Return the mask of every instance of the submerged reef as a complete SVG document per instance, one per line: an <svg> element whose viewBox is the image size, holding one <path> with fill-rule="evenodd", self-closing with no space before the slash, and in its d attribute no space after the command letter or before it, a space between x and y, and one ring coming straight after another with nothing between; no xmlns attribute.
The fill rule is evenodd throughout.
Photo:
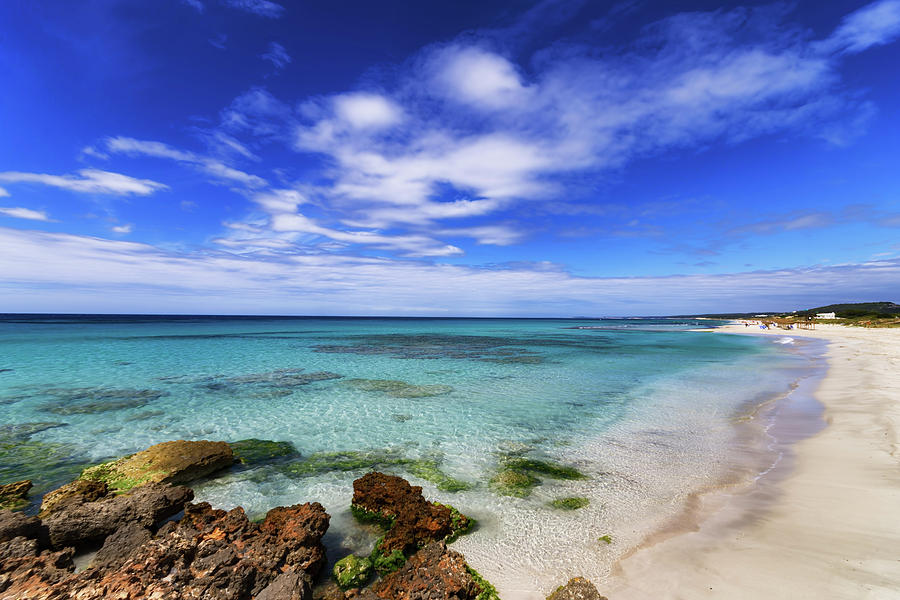
<svg viewBox="0 0 900 600"><path fill-rule="evenodd" d="M229 443L235 458L239 463L249 466L300 457L299 453L291 442L285 441L273 441L252 438Z"/></svg>
<svg viewBox="0 0 900 600"><path fill-rule="evenodd" d="M344 382L350 386L363 391L378 392L386 393L387 395L398 398L419 398L436 396L446 394L453 391L452 386L435 384L427 385L417 385L398 380L362 379L349 379Z"/></svg>
<svg viewBox="0 0 900 600"><path fill-rule="evenodd" d="M530 495L534 487L540 484L539 476L555 479L570 480L587 479L585 475L573 467L559 464L547 460L530 458L514 455L501 455L500 468L489 482L491 488L499 495L511 496L523 498Z"/></svg>
<svg viewBox="0 0 900 600"><path fill-rule="evenodd" d="M575 510L583 508L589 505L590 502L588 498L584 497L566 497L553 500L548 504L554 508L566 510Z"/></svg>
<svg viewBox="0 0 900 600"><path fill-rule="evenodd" d="M452 492L466 490L472 487L470 483L450 477L439 468L443 458L440 453L434 453L418 458L407 456L403 450L390 448L361 451L347 451L314 453L302 459L275 466L278 471L289 477L302 477L315 475L331 471L350 471L399 469L432 483L440 490Z"/></svg>
<svg viewBox="0 0 900 600"><path fill-rule="evenodd" d="M0 426L0 483L26 480L34 482L35 492L42 493L76 477L88 463L87 459L81 456L75 447L69 444L52 443L31 439L33 435L49 429L66 426L66 423L50 422L30 422Z"/></svg>
<svg viewBox="0 0 900 600"><path fill-rule="evenodd" d="M169 394L165 391L150 389L90 387L83 388L49 388L39 391L35 396L48 396L53 399L40 406L41 410L61 415L92 414L140 407Z"/></svg>
<svg viewBox="0 0 900 600"><path fill-rule="evenodd" d="M371 335L347 336L342 339L346 344L325 343L314 346L314 351L326 353L341 353L363 355L381 355L402 359L462 359L506 363L521 362L534 365L545 360L541 355L520 345L531 342L517 338L507 338L491 336L481 336L434 334L409 335L403 334Z"/></svg>

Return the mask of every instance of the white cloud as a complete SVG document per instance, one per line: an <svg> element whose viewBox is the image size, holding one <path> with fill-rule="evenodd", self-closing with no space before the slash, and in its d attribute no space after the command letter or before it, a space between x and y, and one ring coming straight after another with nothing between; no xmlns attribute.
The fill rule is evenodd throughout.
<svg viewBox="0 0 900 600"><path fill-rule="evenodd" d="M109 157L109 155L98 150L93 146L85 146L81 151L81 156L83 157L88 156L101 159L102 160L107 160Z"/></svg>
<svg viewBox="0 0 900 600"><path fill-rule="evenodd" d="M138 179L121 174L94 169L80 169L77 176L69 175L58 175L18 172L0 172L0 182L17 183L33 183L50 186L77 192L116 195L148 195L160 190L169 189L166 185L147 179Z"/></svg>
<svg viewBox="0 0 900 600"><path fill-rule="evenodd" d="M849 53L857 53L873 46L885 44L895 40L900 34L900 0L882 0L870 4L852 13L845 18L841 25L825 43L826 47Z"/></svg>
<svg viewBox="0 0 900 600"><path fill-rule="evenodd" d="M824 304L834 298L868 299L900 295L900 260L883 260L869 263L712 275L612 278L573 277L562 270L523 265L494 269L322 254L271 257L208 252L172 253L144 244L71 235L0 228L0 270L4 276L1 310L62 311L77 306L86 311L122 311L125 306L137 312L207 312L212 304L219 313L290 314L420 314L540 316L665 314L721 310L725 306L747 311L762 305L788 309Z"/></svg>
<svg viewBox="0 0 900 600"><path fill-rule="evenodd" d="M240 10L269 18L280 18L284 11L284 6L268 0L225 0L227 5Z"/></svg>
<svg viewBox="0 0 900 600"><path fill-rule="evenodd" d="M287 52L283 45L276 42L270 42L267 52L261 55L261 58L270 62L279 70L284 68L288 64L292 62L292 58Z"/></svg>
<svg viewBox="0 0 900 600"><path fill-rule="evenodd" d="M203 3L199 0L182 0L183 3L193 8L199 12L204 12L205 7Z"/></svg>
<svg viewBox="0 0 900 600"><path fill-rule="evenodd" d="M113 226L111 229L114 233L123 234L127 234L133 231L133 224L122 224L124 225Z"/></svg>
<svg viewBox="0 0 900 600"><path fill-rule="evenodd" d="M490 109L500 109L525 100L525 90L515 66L505 58L497 54L483 50L477 47L451 46L440 51L429 68L434 70L434 78L439 89L451 99Z"/></svg>
<svg viewBox="0 0 900 600"><path fill-rule="evenodd" d="M18 207L0 207L0 213L9 217L49 222L51 220L45 211L38 211L26 208Z"/></svg>
<svg viewBox="0 0 900 600"><path fill-rule="evenodd" d="M3 188L0 188L0 197L9 197L10 193L9 195L8 191Z"/></svg>
<svg viewBox="0 0 900 600"><path fill-rule="evenodd" d="M378 92L354 92L301 103L305 123L296 128L295 148L327 156L329 167L320 173L331 182L317 191L324 204L341 213L340 222L356 227L428 227L444 219L469 219L465 227L491 225L487 220L526 201L551 200L567 190L572 174L603 172L620 167L640 157L718 143L733 144L768 134L806 135L845 145L863 130L874 108L855 94L842 90L838 70L841 53L810 39L807 32L778 21L788 12L765 9L739 9L679 14L646 27L632 45L601 54L588 45L551 46L532 57L527 71L478 42L477 34L435 49L426 49ZM855 39L863 34L839 33L851 24L872 19L850 16L833 37ZM894 4L882 2L870 10L883 14Z"/></svg>
<svg viewBox="0 0 900 600"><path fill-rule="evenodd" d="M380 129L394 125L402 120L402 111L396 104L381 95L368 93L349 93L333 97L336 115L339 119L356 129Z"/></svg>
<svg viewBox="0 0 900 600"><path fill-rule="evenodd" d="M257 188L265 186L267 182L263 178L235 169L216 159L177 149L161 142L140 140L126 137L112 137L105 140L106 147L109 152L124 154L131 156L147 156L173 160L191 165L208 174L220 179L240 183L251 188Z"/></svg>

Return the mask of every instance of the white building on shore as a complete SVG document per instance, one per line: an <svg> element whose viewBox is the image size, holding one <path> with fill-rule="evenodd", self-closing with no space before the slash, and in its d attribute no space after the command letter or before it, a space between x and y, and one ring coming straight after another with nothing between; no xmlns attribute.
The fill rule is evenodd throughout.
<svg viewBox="0 0 900 600"><path fill-rule="evenodd" d="M836 313L834 312L830 312L828 313L817 313L816 316L817 319L836 319Z"/></svg>

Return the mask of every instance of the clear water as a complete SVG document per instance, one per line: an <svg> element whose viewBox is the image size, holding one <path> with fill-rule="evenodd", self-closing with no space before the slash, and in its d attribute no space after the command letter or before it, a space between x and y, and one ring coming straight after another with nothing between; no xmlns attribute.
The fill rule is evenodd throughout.
<svg viewBox="0 0 900 600"><path fill-rule="evenodd" d="M31 476L39 493L65 481L84 464L121 456L170 439L239 440L249 438L290 441L304 457L320 452L367 451L375 456L432 460L447 475L472 485L470 490L449 493L393 464L383 467L423 486L428 497L455 505L479 519L479 530L455 543L474 566L498 586L504 598L538 598L570 576L605 577L613 560L674 513L688 494L711 483L739 463L734 421L750 405L786 393L803 372L806 359L769 340L688 331L697 321L647 320L612 321L445 319L14 317L0 319L0 420L7 444L29 444ZM349 551L368 552L372 534L356 525L348 514L352 480L365 471L323 471L301 476L272 466L239 470L195 487L197 498L225 508L241 505L253 516L275 506L317 500L333 515L327 542L332 560ZM505 452L572 464L591 477L582 481L544 480L527 499L496 495L488 484ZM587 496L590 506L573 512L549 508L548 501L565 496ZM13 480L27 468L7 455L0 476ZM16 424L58 424L31 434ZM382 384L352 380L404 381L385 391ZM613 544L597 539L609 533Z"/></svg>

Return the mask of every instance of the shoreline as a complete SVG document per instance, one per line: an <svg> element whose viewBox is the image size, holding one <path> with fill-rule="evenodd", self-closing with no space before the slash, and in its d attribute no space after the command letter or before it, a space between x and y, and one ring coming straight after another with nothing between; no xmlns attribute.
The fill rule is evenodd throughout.
<svg viewBox="0 0 900 600"><path fill-rule="evenodd" d="M685 519L650 539L618 562L610 580L601 584L603 592L618 600L653 598L777 598L900 598L900 561L890 552L900 544L900 473L896 449L900 411L900 329L860 329L826 325L812 331L765 331L730 325L713 330L722 333L820 339L826 341L827 371L812 394L823 406L824 429L805 438L801 429L810 427L809 414L779 415L772 427L782 427L778 444L787 449L780 463L746 486L725 486L697 496L693 520ZM800 439L787 439L800 432Z"/></svg>

